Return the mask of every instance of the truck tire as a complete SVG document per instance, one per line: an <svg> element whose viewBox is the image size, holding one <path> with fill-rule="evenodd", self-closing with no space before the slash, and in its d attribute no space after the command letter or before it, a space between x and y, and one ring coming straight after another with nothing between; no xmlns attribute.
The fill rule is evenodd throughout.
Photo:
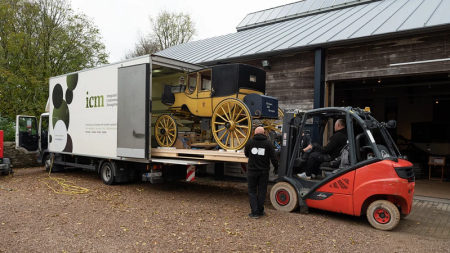
<svg viewBox="0 0 450 253"><path fill-rule="evenodd" d="M114 176L114 167L113 163L109 162L104 162L101 167L101 177L103 182L108 185L112 185L115 183Z"/></svg>
<svg viewBox="0 0 450 253"><path fill-rule="evenodd" d="M400 213L397 207L392 203L386 200L377 200L370 204L368 208L366 213L368 221L373 227L377 229L386 231L394 229L398 224L400 220Z"/></svg>
<svg viewBox="0 0 450 253"><path fill-rule="evenodd" d="M43 164L45 168L46 172L49 172L52 165L52 159L50 154L46 154L43 161Z"/></svg>
<svg viewBox="0 0 450 253"><path fill-rule="evenodd" d="M286 212L290 212L294 210L298 207L298 196L296 191L294 187L290 184L286 182L279 182L274 185L271 190L270 195L271 202L272 204L277 210Z"/></svg>

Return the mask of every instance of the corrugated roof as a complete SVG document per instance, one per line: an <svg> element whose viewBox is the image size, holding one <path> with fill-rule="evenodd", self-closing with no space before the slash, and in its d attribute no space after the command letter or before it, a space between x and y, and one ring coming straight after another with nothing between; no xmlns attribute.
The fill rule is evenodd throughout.
<svg viewBox="0 0 450 253"><path fill-rule="evenodd" d="M381 1L379 0L304 0L296 2L248 14L239 24L236 29L239 31L253 27L259 26L299 17L327 11L335 9L343 8L364 3L376 1Z"/></svg>
<svg viewBox="0 0 450 253"><path fill-rule="evenodd" d="M384 35L393 35L399 32L414 31L439 27L448 29L450 22L450 16L448 12L450 8L450 0L382 0L335 10L300 17L282 22L274 23L245 30L234 33L179 45L171 47L156 54L159 55L187 62L194 63L212 64L218 62L224 62L238 59L253 58L265 55L273 55L293 51L338 43Z"/></svg>

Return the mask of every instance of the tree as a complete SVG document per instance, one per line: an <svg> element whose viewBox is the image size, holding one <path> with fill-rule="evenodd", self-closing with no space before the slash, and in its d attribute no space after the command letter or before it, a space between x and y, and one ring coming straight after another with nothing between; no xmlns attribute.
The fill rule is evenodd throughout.
<svg viewBox="0 0 450 253"><path fill-rule="evenodd" d="M150 17L151 28L162 50L170 47L176 45L188 42L192 40L193 36L195 36L197 32L195 28L195 24L192 20L189 14L182 13L172 13L165 11L161 11L155 19Z"/></svg>
<svg viewBox="0 0 450 253"><path fill-rule="evenodd" d="M152 35L148 35L146 36L139 33L138 36L138 41L133 49L129 51L125 54L125 59L128 59L140 56L154 53L160 50L160 47L158 41Z"/></svg>
<svg viewBox="0 0 450 253"><path fill-rule="evenodd" d="M83 14L75 14L70 8L69 0L0 0L0 105L2 116L12 119L18 114L24 114L39 115L43 110L46 104L49 92L48 81L50 77L93 67L107 63L108 55L105 51L105 47L101 40L98 28Z"/></svg>

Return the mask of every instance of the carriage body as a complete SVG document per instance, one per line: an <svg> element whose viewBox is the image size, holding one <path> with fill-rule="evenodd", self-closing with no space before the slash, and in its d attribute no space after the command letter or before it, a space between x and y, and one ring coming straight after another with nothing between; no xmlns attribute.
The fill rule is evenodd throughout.
<svg viewBox="0 0 450 253"><path fill-rule="evenodd" d="M215 141L224 149L239 149L243 147L251 134L254 119L276 121L279 117L278 101L275 97L265 96L266 76L265 71L253 66L242 64L226 64L203 69L193 72L187 73L186 82L177 86L165 85L162 97L162 103L166 105L174 118L174 121L183 117L201 123L203 131L204 121L209 126ZM164 143L158 141L161 146L170 146L175 141L168 141L169 135ZM171 140L177 136L172 136ZM159 131L163 130L160 126ZM165 130L164 133L170 130Z"/></svg>

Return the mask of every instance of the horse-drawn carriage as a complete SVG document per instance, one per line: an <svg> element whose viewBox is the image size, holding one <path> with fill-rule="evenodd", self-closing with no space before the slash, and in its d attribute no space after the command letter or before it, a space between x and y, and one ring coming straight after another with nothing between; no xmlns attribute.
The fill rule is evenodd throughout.
<svg viewBox="0 0 450 253"><path fill-rule="evenodd" d="M280 131L277 127L283 115L282 111L278 108L278 100L273 97L265 96L266 75L264 70L252 66L241 64L229 64L225 65L219 65L193 72L187 73L187 84L182 82L177 86L165 84L161 102L169 108L170 114L161 114L155 122L155 136L159 146L168 147L174 145L178 136L178 125L184 126L179 120L190 120L191 124L191 131L200 132L210 132L211 136L221 148L232 150L242 149L252 134L253 125L262 125L268 131Z"/></svg>

